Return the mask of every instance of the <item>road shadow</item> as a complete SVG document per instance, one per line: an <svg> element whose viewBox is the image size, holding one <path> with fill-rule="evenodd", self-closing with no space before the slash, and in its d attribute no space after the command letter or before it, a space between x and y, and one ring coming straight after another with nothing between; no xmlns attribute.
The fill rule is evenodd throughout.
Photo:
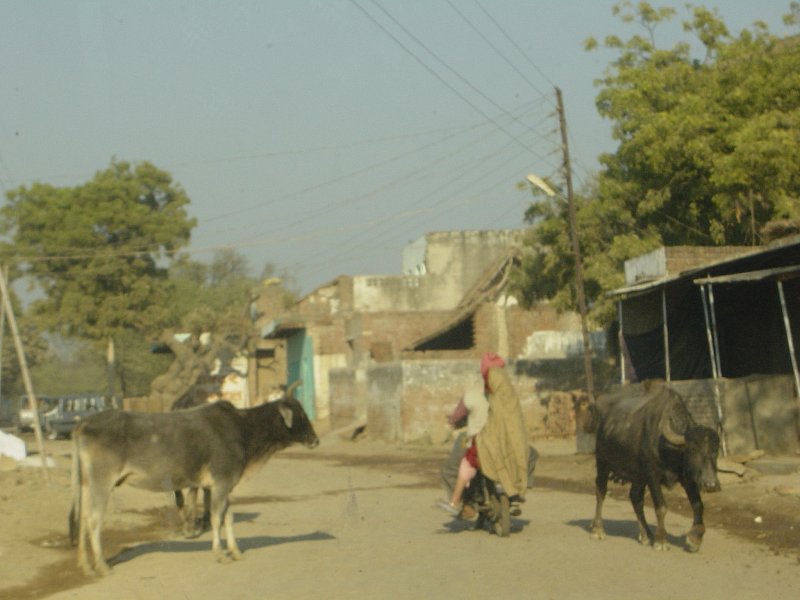
<svg viewBox="0 0 800 600"><path fill-rule="evenodd" d="M622 520L604 519L603 524L607 537L614 537L630 539L638 543L638 538L639 530L637 520ZM590 534L592 526L592 519L577 519L566 522L573 527L578 527ZM677 536L667 532L667 543L672 546L685 547L685 535ZM651 532L654 527L651 525Z"/></svg>
<svg viewBox="0 0 800 600"><path fill-rule="evenodd" d="M436 532L442 534L460 533L466 531L484 531L491 534L490 527L487 523L479 529L477 527L477 520L467 520L458 518L455 518L443 524L442 528ZM511 518L510 533L517 533L523 530L526 526L530 524L530 520Z"/></svg>
<svg viewBox="0 0 800 600"><path fill-rule="evenodd" d="M114 566L124 563L141 556L154 553L170 553L203 552L211 553L212 540L197 541L185 540L166 540L142 543L133 547L125 548L108 560L109 565ZM325 532L318 531L310 533L293 536L278 537L270 536L256 536L237 538L237 542L243 553L253 550L291 543L323 541L335 539L335 536Z"/></svg>
<svg viewBox="0 0 800 600"><path fill-rule="evenodd" d="M249 513L241 512L234 512L233 515L234 523L251 522L260 516L261 513L255 512L247 512ZM230 509L229 511L229 515L226 516L226 520L230 514Z"/></svg>

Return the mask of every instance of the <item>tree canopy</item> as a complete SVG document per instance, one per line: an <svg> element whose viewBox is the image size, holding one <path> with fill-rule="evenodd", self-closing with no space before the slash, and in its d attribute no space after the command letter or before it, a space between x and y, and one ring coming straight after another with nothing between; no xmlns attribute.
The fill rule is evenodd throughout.
<svg viewBox="0 0 800 600"><path fill-rule="evenodd" d="M82 186L60 187L39 183L7 192L7 202L0 210L0 263L10 266L12 279L24 277L35 284L34 298L23 312L15 297L15 314L21 314L26 351L33 360L33 373L47 394L81 390L107 383L106 341L114 340L115 358L114 387L125 395L147 395L155 378L174 362L168 355L152 353L154 347L173 343L173 333L190 333L195 340L203 333L211 333L212 353L227 345L230 354L247 349L253 333L253 316L249 310L260 281L251 275L247 259L232 248L215 251L209 264L193 260L183 250L197 221L187 215L189 197L170 175L147 162L135 164L114 160ZM16 357L7 347L3 364L5 390L19 388L15 377ZM79 364L82 377L59 378L59 372ZM277 274L276 268L268 262L263 269L264 279ZM288 302L294 296L286 283L281 285Z"/></svg>
<svg viewBox="0 0 800 600"><path fill-rule="evenodd" d="M195 219L189 217L186 210L189 199L181 187L173 182L170 175L147 162L136 164L113 160L109 166L83 185L60 188L40 183L7 192L8 201L0 210L3 232L7 237L3 253L14 269L11 275L25 275L35 282L41 294L30 307L43 327L68 336L75 335L95 340L111 338L121 331L153 332L164 326L169 317L163 286L169 263L176 251L188 243Z"/></svg>
<svg viewBox="0 0 800 600"><path fill-rule="evenodd" d="M623 261L661 245L756 245L764 243L766 225L800 219L800 37L777 38L760 22L734 36L716 13L702 7L689 7L690 16L682 25L690 39L663 50L656 45L658 26L676 15L672 8L655 8L643 1L634 6L626 2L613 10L624 21L641 29L627 40L609 35L602 45L618 54L600 81L596 104L600 114L612 121L612 134L618 145L614 153L600 156L601 169L591 186L576 198L578 226L590 314L599 325L612 321L614 312L601 293L623 284ZM524 260L515 282L516 289L526 303L551 298L562 309L575 307L572 265L564 201L557 199L534 202L525 217L532 225L529 243L534 250ZM793 2L784 23L796 27L800 10ZM585 44L589 51L601 46L592 38Z"/></svg>

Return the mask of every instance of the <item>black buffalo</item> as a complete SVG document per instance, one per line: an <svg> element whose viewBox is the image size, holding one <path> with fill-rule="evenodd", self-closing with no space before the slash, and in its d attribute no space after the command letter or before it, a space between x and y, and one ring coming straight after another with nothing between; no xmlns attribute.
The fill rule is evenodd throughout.
<svg viewBox="0 0 800 600"><path fill-rule="evenodd" d="M229 495L247 468L264 462L276 452L294 443L315 447L319 441L311 423L299 402L292 397L248 409L238 409L225 400L191 409L162 413L137 413L121 411L107 411L95 414L80 423L74 432L73 475L73 505L70 514L70 538L78 543L78 564L87 572L91 572L86 543L87 537L92 547L95 570L103 574L109 570L101 545L102 519L112 490L123 483L154 491L171 491L188 487L209 488L211 501L212 549L219 559L227 557L221 548L220 527L225 523L227 548L231 559L242 556L233 533L233 517L226 518Z"/></svg>
<svg viewBox="0 0 800 600"><path fill-rule="evenodd" d="M695 424L681 396L669 388L649 389L647 385L638 393L626 390L600 397L593 409L593 427L596 432L596 511L592 526L592 536L599 540L605 537L602 516L602 505L607 492L608 480L631 483L630 498L639 526L639 542L651 542L659 550L666 548L666 533L664 521L667 510L661 486L671 487L677 482L684 488L693 511L693 525L687 536L687 550L698 551L704 534L702 492L718 491L720 487L716 472L716 463L719 446L719 436L713 429ZM657 524L655 535L650 531L643 513L645 486L649 489L655 509Z"/></svg>

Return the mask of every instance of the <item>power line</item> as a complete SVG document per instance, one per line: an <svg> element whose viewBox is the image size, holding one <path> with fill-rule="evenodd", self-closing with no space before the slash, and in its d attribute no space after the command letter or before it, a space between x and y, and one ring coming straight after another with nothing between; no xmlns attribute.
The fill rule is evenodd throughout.
<svg viewBox="0 0 800 600"><path fill-rule="evenodd" d="M453 157L455 153L459 153L472 146L486 141L485 136L479 136L470 141L460 145L455 151L449 150L439 158L424 165L383 185L357 197L351 197L331 204L324 208L309 215L305 215L302 219L294 222L277 224L269 231L280 231L288 227L308 222L308 220L329 214L333 209L352 204L358 201L366 199L410 179L430 170L433 166ZM414 149L394 155L388 159L371 164L352 172L282 195L276 199L271 200L269 204L290 198L295 198L303 194L332 186L350 179L354 177L387 165L409 156L417 156L423 150L435 147L458 136L471 131L478 131L487 124L483 123ZM255 227L261 224L264 220L252 220L250 226ZM529 102L525 104L523 108L533 104ZM241 227L236 229L241 232Z"/></svg>
<svg viewBox="0 0 800 600"><path fill-rule="evenodd" d="M452 9L505 63L513 70L534 90L544 97L548 97L550 94L543 92L518 68L510 60L480 29L450 0L445 0ZM481 7L485 14L499 27L495 20ZM505 37L514 43L515 47L519 48L507 34L503 30ZM556 105L550 100L554 107Z"/></svg>
<svg viewBox="0 0 800 600"><path fill-rule="evenodd" d="M527 54L505 30L499 23L482 5L479 0L474 0L476 4L486 16L504 36L517 50L525 59L544 79L548 81L552 87L557 87L549 78L533 61Z"/></svg>
<svg viewBox="0 0 800 600"><path fill-rule="evenodd" d="M17 263L49 262L63 260L96 260L122 258L132 258L143 256L161 255L165 253L163 246L136 245L123 250L106 249L90 250L83 248L62 247L60 254L38 255L17 255L9 261ZM178 252L188 254L203 253L228 248L238 248L261 245L274 245L278 243L314 239L316 234L306 234L290 236L274 237L272 230L261 234L270 236L240 241L233 244L220 244L191 248L181 248ZM424 170L441 161L452 158L452 154L448 154L433 162L369 192L357 198L350 198L332 205L322 215L367 197L374 196L400 181L417 176ZM411 206L418 204L442 190L453 182L463 178L462 174L457 174L450 180L416 201ZM476 158L473 163L487 164L487 160L512 145L512 142L507 142L504 147L494 152ZM485 138L479 137L462 146L462 149L480 142L485 142ZM85 271L93 275L103 271L89 267ZM465 171L474 172L471 164L464 167ZM278 231L286 230L287 226L281 226ZM477 130L480 125L472 128Z"/></svg>
<svg viewBox="0 0 800 600"><path fill-rule="evenodd" d="M419 64L473 109L524 148L536 156L542 158L536 151L522 142L519 138L502 126L494 119L487 114L447 81L431 67L420 58L407 46L355 0L350 0L363 14L397 44ZM506 110L474 86L445 63L431 50L410 32L375 0L371 0L377 7L402 30L444 66L461 80L500 110L507 114Z"/></svg>
<svg viewBox="0 0 800 600"><path fill-rule="evenodd" d="M408 224L411 220L424 215L428 218L432 216L440 215L452 210L477 201L485 197L485 193L496 187L498 183L508 181L509 177L503 174L492 183L479 190L473 190L473 182L467 182L450 195L454 196L460 192L469 189L473 191L469 197L459 199L444 205L428 206L412 211L405 210L388 216L383 223L394 222L398 219L402 219L404 224ZM373 231L373 235L354 244L340 254L333 257L326 256L326 260L315 264L322 266L340 258L351 254L359 248L369 245L371 246L377 241L385 242L389 239L398 238L397 227L393 227L394 235L385 233L381 230ZM496 166L487 165L486 174L478 174L474 179L483 181L489 173L495 173L503 167L520 158L523 153L519 152ZM461 173L455 175L448 185L454 181L464 179ZM440 190L434 190L425 197L413 204L419 204L428 197ZM520 167L514 167L514 173L520 173ZM407 227L402 234L406 235Z"/></svg>

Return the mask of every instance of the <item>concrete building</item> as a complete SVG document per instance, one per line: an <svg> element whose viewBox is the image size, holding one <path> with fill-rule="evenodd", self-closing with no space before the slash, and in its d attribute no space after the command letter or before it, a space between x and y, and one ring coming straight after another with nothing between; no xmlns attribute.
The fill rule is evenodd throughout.
<svg viewBox="0 0 800 600"><path fill-rule="evenodd" d="M505 292L509 273L522 247L523 230L433 232L408 245L402 253L403 275L390 276L340 276L310 293L291 310L262 324L263 338L285 348L287 381L303 380L298 394L309 414L319 423L329 423L334 430L365 423L374 437L407 441L447 437L443 418L457 402L467 383L479 380L478 361L484 351L494 351L507 359L530 415L529 429L546 429L547 401L543 402L542 382L547 380L552 388L574 385L575 377L553 377L550 365L536 371L538 365L573 361L576 349L580 363L580 321L576 314L559 314L547 304L525 311Z"/></svg>

